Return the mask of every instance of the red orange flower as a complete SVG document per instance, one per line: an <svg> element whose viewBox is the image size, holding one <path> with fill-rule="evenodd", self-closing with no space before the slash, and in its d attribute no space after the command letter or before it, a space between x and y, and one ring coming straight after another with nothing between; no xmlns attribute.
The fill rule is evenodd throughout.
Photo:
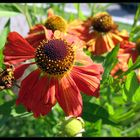
<svg viewBox="0 0 140 140"><path fill-rule="evenodd" d="M139 53L136 47L136 43L128 41L124 41L120 43L120 47L117 58L118 58L118 62L111 72L111 75L115 76L113 75L117 74L118 71L122 71L125 72L128 68L128 62L131 57L134 63L135 62L139 54Z"/></svg>
<svg viewBox="0 0 140 140"><path fill-rule="evenodd" d="M81 91L86 94L92 96L99 97L99 92L101 76L103 69L102 65L98 64L94 64L90 58L83 52L81 47L82 43L79 41L77 42L78 39L69 35L64 34L57 30L53 32L49 30L44 29L46 39L42 41L39 45L35 47L31 45L21 36L15 32L10 32L8 36L8 41L5 46L4 53L4 60L6 64L12 64L16 67L14 73L16 80L24 76L24 73L26 73L29 66L33 69L31 73L25 77L21 83L21 86L16 104L23 104L28 111L32 111L35 117L39 117L41 115L45 115L50 111L57 101L67 115L80 116L82 112L82 98L80 92Z"/></svg>
<svg viewBox="0 0 140 140"><path fill-rule="evenodd" d="M128 38L128 34L126 30L122 30L121 32L117 30L117 26L114 22L112 18L108 13L104 12L100 13L98 13L98 14L92 17L90 17L85 21L76 20L70 23L69 23L67 31L70 34L78 36L78 37L86 42L86 46L89 51L96 55L100 55L107 52L112 50L113 49L115 45L119 43L125 39L127 40Z"/></svg>

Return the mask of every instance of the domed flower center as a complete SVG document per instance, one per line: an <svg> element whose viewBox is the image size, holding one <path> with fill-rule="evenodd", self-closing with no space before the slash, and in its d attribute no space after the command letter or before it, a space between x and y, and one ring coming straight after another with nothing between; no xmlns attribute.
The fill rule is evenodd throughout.
<svg viewBox="0 0 140 140"><path fill-rule="evenodd" d="M66 30L67 23L66 22L62 17L58 16L52 16L48 18L45 23L45 27L48 29L53 30L51 31L59 30L63 32L67 31Z"/></svg>
<svg viewBox="0 0 140 140"><path fill-rule="evenodd" d="M108 32L112 29L115 28L116 25L114 23L111 16L109 14L105 13L100 13L102 14L99 14L94 17L93 18L93 24L92 25L94 30L98 31L99 32Z"/></svg>
<svg viewBox="0 0 140 140"><path fill-rule="evenodd" d="M65 41L58 39L53 39L55 40L45 41L41 42L41 43L38 47L36 51L35 58L37 64L40 68L41 69L45 72L51 76L57 76L62 77L65 73L69 71L73 65L74 61L74 58L75 54L72 46L70 45Z"/></svg>

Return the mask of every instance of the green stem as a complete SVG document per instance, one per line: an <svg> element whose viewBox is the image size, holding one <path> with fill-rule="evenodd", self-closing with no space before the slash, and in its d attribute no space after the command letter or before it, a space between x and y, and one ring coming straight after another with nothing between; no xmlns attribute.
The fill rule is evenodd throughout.
<svg viewBox="0 0 140 140"><path fill-rule="evenodd" d="M13 97L14 97L17 95L15 94L14 93L12 90L8 89L6 90L9 95Z"/></svg>
<svg viewBox="0 0 140 140"><path fill-rule="evenodd" d="M96 3L92 4L91 11L91 16L90 14L91 18L94 14L95 15L96 4L94 4Z"/></svg>
<svg viewBox="0 0 140 140"><path fill-rule="evenodd" d="M25 13L24 13L28 24L29 26L30 29L32 27L31 20L30 16L29 16L27 3L25 3Z"/></svg>
<svg viewBox="0 0 140 140"><path fill-rule="evenodd" d="M77 6L77 10L78 14L77 12L78 15L78 19L80 16L80 4L78 4Z"/></svg>

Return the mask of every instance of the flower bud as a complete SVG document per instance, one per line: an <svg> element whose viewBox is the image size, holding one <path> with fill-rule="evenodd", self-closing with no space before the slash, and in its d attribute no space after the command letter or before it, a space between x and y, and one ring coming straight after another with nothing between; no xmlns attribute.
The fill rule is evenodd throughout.
<svg viewBox="0 0 140 140"><path fill-rule="evenodd" d="M82 136L82 132L84 132L84 122L81 117L77 117L69 116L68 118L67 116L62 124L62 132L64 136L73 137L78 137Z"/></svg>

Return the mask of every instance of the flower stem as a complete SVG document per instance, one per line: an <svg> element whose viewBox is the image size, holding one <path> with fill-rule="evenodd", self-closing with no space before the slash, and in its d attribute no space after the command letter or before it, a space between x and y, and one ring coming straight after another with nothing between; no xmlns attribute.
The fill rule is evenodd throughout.
<svg viewBox="0 0 140 140"><path fill-rule="evenodd" d="M30 29L32 26L31 19L28 12L28 7L26 2L25 4L25 13L24 13L28 24L29 26Z"/></svg>

